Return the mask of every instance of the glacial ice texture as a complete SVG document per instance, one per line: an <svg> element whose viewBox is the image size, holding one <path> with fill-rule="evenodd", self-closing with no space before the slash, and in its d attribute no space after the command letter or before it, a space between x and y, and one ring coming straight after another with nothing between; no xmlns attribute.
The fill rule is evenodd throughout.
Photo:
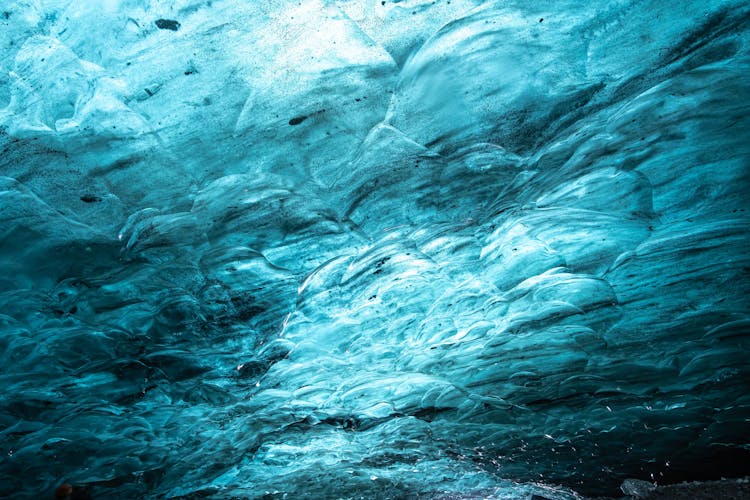
<svg viewBox="0 0 750 500"><path fill-rule="evenodd" d="M750 6L743 0L665 0L553 1L399 0L3 0L0 14L0 496L48 498L62 482L84 487L96 498L345 498L526 497L574 498L576 494L615 494L624 477L660 482L750 474L750 204Z"/></svg>

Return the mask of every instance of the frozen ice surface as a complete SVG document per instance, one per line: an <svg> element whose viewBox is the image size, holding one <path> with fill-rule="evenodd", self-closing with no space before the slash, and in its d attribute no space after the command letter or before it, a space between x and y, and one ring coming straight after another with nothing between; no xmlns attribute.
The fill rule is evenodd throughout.
<svg viewBox="0 0 750 500"><path fill-rule="evenodd" d="M577 493L616 495L624 479L659 482L750 474L750 6L744 1L611 0L607 2L439 0L319 0L248 2L229 0L4 0L0 13L0 497L45 498L66 482L88 490L96 498L550 498L576 498Z"/></svg>

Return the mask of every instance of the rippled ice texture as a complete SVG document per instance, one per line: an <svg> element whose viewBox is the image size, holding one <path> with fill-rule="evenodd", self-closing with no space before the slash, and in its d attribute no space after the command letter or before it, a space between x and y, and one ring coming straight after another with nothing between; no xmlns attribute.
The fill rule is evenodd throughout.
<svg viewBox="0 0 750 500"><path fill-rule="evenodd" d="M495 1L467 0L212 0L4 0L0 9L0 496L47 498L62 481L88 487L94 498L298 497L441 497L468 496L573 498L575 493L611 493L624 477L663 481L750 473L749 169L750 165L750 9L744 0Z"/></svg>

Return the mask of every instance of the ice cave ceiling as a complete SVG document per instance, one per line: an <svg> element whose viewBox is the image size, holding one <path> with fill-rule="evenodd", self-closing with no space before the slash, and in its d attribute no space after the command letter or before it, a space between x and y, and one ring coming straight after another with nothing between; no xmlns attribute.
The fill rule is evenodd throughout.
<svg viewBox="0 0 750 500"><path fill-rule="evenodd" d="M59 484L70 483L95 498L567 498L615 493L624 477L660 482L750 474L750 218L750 3L736 0L524 0L268 0L2 0L0 15L0 497L52 498Z"/></svg>

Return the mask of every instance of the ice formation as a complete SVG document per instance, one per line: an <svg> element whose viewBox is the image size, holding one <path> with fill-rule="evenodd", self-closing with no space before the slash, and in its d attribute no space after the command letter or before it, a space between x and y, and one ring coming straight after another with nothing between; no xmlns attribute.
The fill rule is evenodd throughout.
<svg viewBox="0 0 750 500"><path fill-rule="evenodd" d="M0 17L0 496L47 498L64 482L100 498L574 498L580 494L615 494L624 478L661 482L750 474L750 218L750 4L740 0L609 0L604 2L428 0L3 0Z"/></svg>

